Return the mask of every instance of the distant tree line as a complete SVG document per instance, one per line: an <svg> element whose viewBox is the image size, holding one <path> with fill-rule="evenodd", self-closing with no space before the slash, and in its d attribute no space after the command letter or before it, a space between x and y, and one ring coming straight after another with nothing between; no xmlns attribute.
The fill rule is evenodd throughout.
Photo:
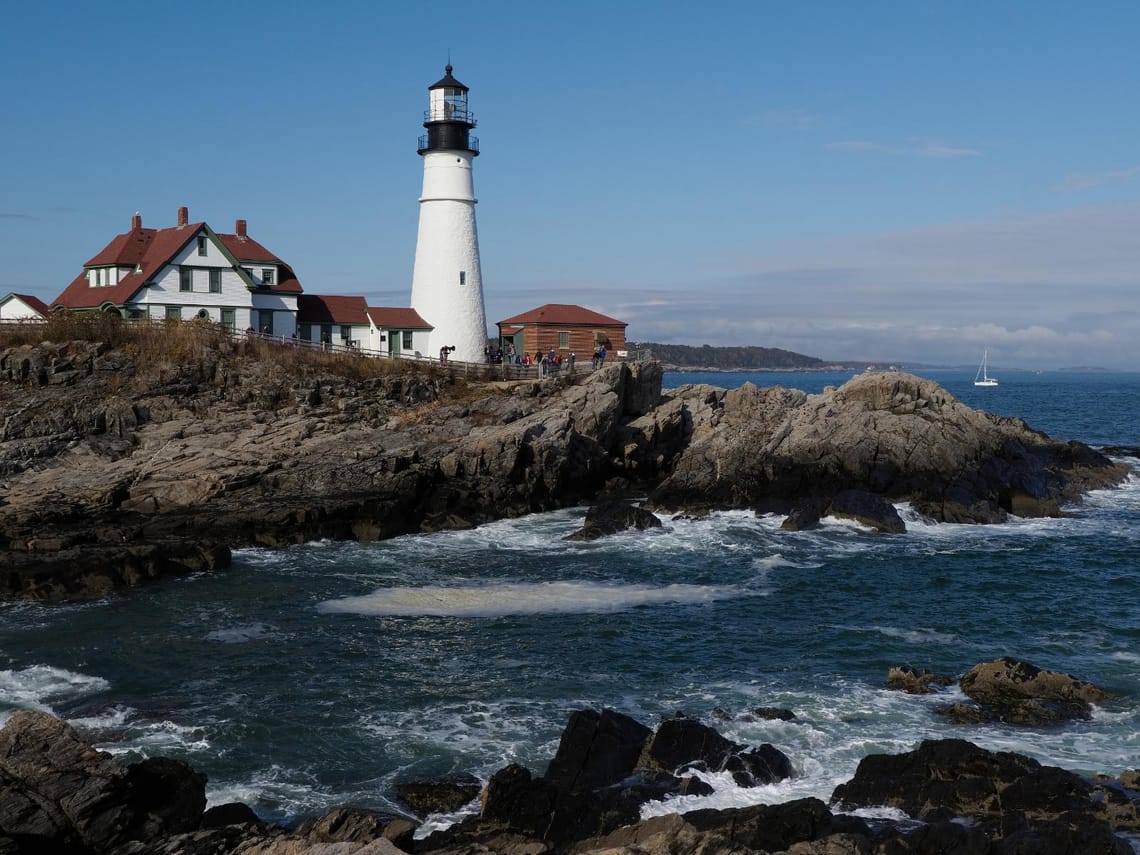
<svg viewBox="0 0 1140 855"><path fill-rule="evenodd" d="M652 357L668 367L699 369L730 370L777 370L822 369L831 364L816 358L781 349L753 346L711 346L706 344L699 347L693 346L649 342L630 344L630 349L639 351L639 355Z"/></svg>

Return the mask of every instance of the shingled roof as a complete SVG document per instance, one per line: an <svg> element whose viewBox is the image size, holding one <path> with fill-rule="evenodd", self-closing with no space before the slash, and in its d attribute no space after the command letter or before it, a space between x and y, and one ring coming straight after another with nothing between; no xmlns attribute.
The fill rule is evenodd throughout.
<svg viewBox="0 0 1140 855"><path fill-rule="evenodd" d="M368 325L366 299L361 296L335 296L304 294L297 298L297 323L361 325Z"/></svg>
<svg viewBox="0 0 1140 855"><path fill-rule="evenodd" d="M546 304L529 311L498 322L500 326L505 324L520 325L532 324L545 325L607 326L628 327L627 323L577 305L569 304Z"/></svg>
<svg viewBox="0 0 1140 855"><path fill-rule="evenodd" d="M435 328L423 319L414 308L390 307L369 307L368 314L375 326L382 329L400 329L411 330L415 329L430 330Z"/></svg>

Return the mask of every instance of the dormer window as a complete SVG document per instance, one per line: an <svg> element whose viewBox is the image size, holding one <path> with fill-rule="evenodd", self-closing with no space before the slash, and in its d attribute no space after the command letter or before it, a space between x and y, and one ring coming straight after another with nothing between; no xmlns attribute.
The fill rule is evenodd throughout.
<svg viewBox="0 0 1140 855"><path fill-rule="evenodd" d="M199 235L197 239L197 252L198 256L207 256L208 252L208 238L204 235Z"/></svg>
<svg viewBox="0 0 1140 855"><path fill-rule="evenodd" d="M275 273L274 268L264 268L262 271L262 280L265 285L274 285Z"/></svg>

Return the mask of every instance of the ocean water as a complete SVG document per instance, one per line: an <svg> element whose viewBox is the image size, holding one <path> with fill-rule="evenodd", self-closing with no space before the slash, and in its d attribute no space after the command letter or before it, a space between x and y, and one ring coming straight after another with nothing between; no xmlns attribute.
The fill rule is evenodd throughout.
<svg viewBox="0 0 1140 855"><path fill-rule="evenodd" d="M570 711L611 706L649 723L679 711L702 717L739 743L772 743L790 756L798 774L787 782L748 790L713 776L717 794L650 805L645 814L828 796L867 753L908 751L924 738L954 736L1080 771L1114 773L1140 766L1140 471L1118 489L1095 493L1060 519L1011 521L998 527L926 524L903 506L910 532L886 537L831 519L812 532L782 532L779 518L732 511L585 544L562 540L582 523L584 507L496 523L478 529L365 544L320 542L280 551L242 550L227 573L174 580L87 605L0 604L0 721L21 707L54 711L94 736L101 748L128 757L179 756L208 774L210 803L244 800L267 819L294 819L344 804L400 812L391 790L397 781L466 770L484 778L512 761L543 772ZM1114 694L1090 719L1051 729L953 725L934 712L959 692L917 697L884 689L888 667L902 662L953 675L1004 654L1093 681ZM970 405L1021 418L1052 435L1099 445L1140 445L1140 374L995 374L1003 381L997 389L974 389L971 371L929 374ZM677 374L666 375L667 387L690 382L779 384L815 392L848 379L846 374ZM793 709L794 721L754 720L747 712L760 705Z"/></svg>

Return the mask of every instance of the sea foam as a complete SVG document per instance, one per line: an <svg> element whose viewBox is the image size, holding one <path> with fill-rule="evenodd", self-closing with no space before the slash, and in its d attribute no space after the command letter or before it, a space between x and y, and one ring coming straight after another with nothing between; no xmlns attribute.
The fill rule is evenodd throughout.
<svg viewBox="0 0 1140 855"><path fill-rule="evenodd" d="M515 583L451 586L396 587L380 589L370 594L326 601L318 605L320 611L379 616L419 616L481 618L528 614L616 612L647 605L707 603L740 595L744 591L740 587L675 584L661 586L610 584L581 581L563 581L540 583Z"/></svg>

